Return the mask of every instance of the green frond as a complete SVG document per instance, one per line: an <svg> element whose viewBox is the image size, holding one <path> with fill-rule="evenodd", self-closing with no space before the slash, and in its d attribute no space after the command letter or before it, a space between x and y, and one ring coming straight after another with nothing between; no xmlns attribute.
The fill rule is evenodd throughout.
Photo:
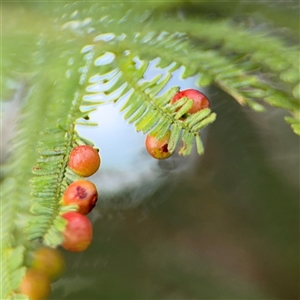
<svg viewBox="0 0 300 300"><path fill-rule="evenodd" d="M15 299L19 296L17 292L20 282L25 273L24 260L24 256L25 248L22 246L16 246L18 247L1 249L1 295L0 293L1 299ZM30 299L24 296L23 299Z"/></svg>
<svg viewBox="0 0 300 300"><path fill-rule="evenodd" d="M192 102L187 97L171 105L171 100L181 87L168 87L174 72L182 71L181 78L195 77L199 86L215 85L230 95L242 105L246 105L259 112L263 111L270 105L286 110L291 116L284 117L296 134L300 135L300 95L299 48L289 44L279 36L273 36L266 30L249 27L226 20L209 20L179 17L169 10L169 4L163 2L155 4L130 2L118 3L102 2L97 3L79 2L62 5L45 2L37 8L47 12L48 18L38 20L38 25L24 25L28 36L25 45L19 43L25 38L15 27L3 29L12 32L3 35L3 75L5 80L23 88L19 119L11 150L12 154L5 169L5 177L1 184L2 198L7 200L1 202L1 227L2 299L19 299L24 296L14 293L25 271L24 256L37 246L38 240L51 247L61 244L65 222L61 215L65 211L76 210L74 206L61 207L60 203L62 195L70 182L81 179L67 167L70 152L74 146L82 144L94 144L76 133L75 125L96 126L88 117L102 104L122 104L120 111L128 123L134 124L136 130L162 138L169 129L171 134L168 146L170 151L178 150L181 155L189 155L194 143L200 155L204 150L199 131L215 121L216 115L209 108L192 115L187 114ZM154 65L161 73L150 78L146 72ZM4 85L3 92L5 98L11 93L10 84ZM6 37L15 34L12 42ZM22 57L17 53L22 47Z"/></svg>
<svg viewBox="0 0 300 300"><path fill-rule="evenodd" d="M191 18L177 21L174 27L173 16L166 17L151 9L145 10L143 16L134 12L141 9L140 5L124 4L94 4L92 10L86 10L86 5L81 3L66 5L65 11L68 12L63 20L63 29L66 33L70 31L75 34L86 34L91 42L89 45L83 47L83 51L89 51L96 46L99 58L94 62L103 68L111 62L126 53L130 53L129 62L133 56L148 60L160 58L160 68L172 65L174 69L184 66L183 78L189 76L198 74L200 86L214 83L242 104L246 104L258 111L264 111L264 105L260 102L264 101L271 105L289 110L295 118L299 109L299 98L297 86L299 82L299 67L297 63L299 52L295 47L289 47L277 37L270 36L269 32L261 30L258 32L253 29L224 20L216 20L212 22L205 20ZM103 89L108 91L108 84L103 84ZM121 89L129 90L122 85L119 92L123 94ZM130 19L130 26L125 22ZM85 125L85 120L78 122ZM119 69L112 68L113 72ZM142 22L144 27L139 27ZM118 80L116 75L113 80ZM97 22L91 22L96 18ZM272 79L269 78L272 71ZM136 76L138 80L142 76ZM113 84L111 79L109 84ZM98 16L102 16L99 20Z"/></svg>
<svg viewBox="0 0 300 300"><path fill-rule="evenodd" d="M68 184L78 176L67 170L67 164L70 152L74 146L86 143L77 134L75 130L75 125L79 124L92 125L87 116L96 109L85 108L92 103L86 100L82 102L85 92L83 86L85 86L89 76L90 67L93 60L93 49L82 51L77 45L77 53L71 53L70 56L64 55L61 63L64 67L70 64L79 70L79 73L72 70L66 74L62 73L61 84L52 92L51 107L47 108L45 119L45 127L41 126L41 134L36 148L38 154L38 158L32 169L33 176L31 179L31 206L30 210L34 216L29 220L27 228L28 240L42 239L45 244L51 247L55 247L63 242L62 232L64 229L65 223L64 219L60 216L62 208L60 204L61 198L64 191ZM68 96L73 94L73 97Z"/></svg>
<svg viewBox="0 0 300 300"><path fill-rule="evenodd" d="M192 53L188 55L189 59L193 61L195 65L202 64L199 66L200 78L199 85L214 83L242 104L246 104L258 111L264 110L263 106L258 102L264 101L273 106L279 107L289 111L294 117L298 115L300 107L299 100L299 84L300 78L299 63L299 47L289 46L277 37L273 37L269 32L260 30L259 32L225 21L205 22L188 19L181 22L178 26L183 32L187 32L185 39L189 41L189 46L183 49L190 48ZM171 33L175 28L167 23L164 30L169 30L169 37L177 33ZM185 76L196 74L196 66L193 70L189 70ZM198 53L194 55L193 49L197 49ZM159 33L158 32L156 39L158 39ZM173 58L171 52L169 56Z"/></svg>
<svg viewBox="0 0 300 300"><path fill-rule="evenodd" d="M300 124L299 120L300 118L298 115L298 118L289 117L285 117L286 122L290 124L291 124L291 126L293 130L296 134L300 135Z"/></svg>
<svg viewBox="0 0 300 300"><path fill-rule="evenodd" d="M173 27L173 23L158 19L154 27L164 27L163 31L140 32L134 40L139 49L139 58L148 57L155 59L160 58L158 66L162 68L173 63L177 67L184 67L183 78L198 75L198 85L205 86L213 83L237 100L240 104L249 106L258 112L266 110L262 102L287 110L299 121L298 115L300 109L299 98L299 68L298 59L300 50L286 45L277 37L272 37L266 32L257 33L246 28L224 21L211 22L198 20L185 20Z"/></svg>
<svg viewBox="0 0 300 300"><path fill-rule="evenodd" d="M208 118L205 124L201 118L193 118L194 122L191 127L188 118L185 123L180 119L189 109L192 105L193 101L186 98L174 105L169 104L174 95L178 92L179 87L175 87L171 88L161 95L162 90L164 89L172 76L172 74L165 69L165 74L159 74L150 79L145 79L145 73L149 65L146 61L139 60L139 68L135 63L135 55L131 57L116 56L114 63L118 65L119 69L115 76L110 79L109 83L110 89L105 92L110 94L111 100L118 102L126 99L120 111L124 113L124 119L130 123L134 123L136 130L145 133L156 134L159 138L163 136L169 128L171 131L179 129L184 132L182 141L183 145L178 152L183 155L188 155L190 154L195 137L199 135L199 129L204 127L215 120L215 114ZM175 141L171 135L170 144L175 146L171 148L173 152L179 140ZM113 99L111 94L113 90L120 90ZM203 147L199 153L203 154ZM174 111L181 107L177 112Z"/></svg>

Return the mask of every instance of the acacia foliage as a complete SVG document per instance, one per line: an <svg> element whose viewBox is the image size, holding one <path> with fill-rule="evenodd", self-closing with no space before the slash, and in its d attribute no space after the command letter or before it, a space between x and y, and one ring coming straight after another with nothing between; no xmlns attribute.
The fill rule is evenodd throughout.
<svg viewBox="0 0 300 300"><path fill-rule="evenodd" d="M264 111L269 105L278 107L287 111L286 121L290 124L295 133L300 134L299 121L300 114L299 103L299 46L278 35L272 35L270 29L224 19L207 19L195 14L187 18L175 4L171 7L163 1L155 4L126 2L122 3L83 3L53 4L44 2L33 7L30 3L17 6L5 6L4 21L8 26L2 31L3 57L4 98L10 98L11 91L20 96L20 113L9 159L2 175L1 236L2 284L1 299L15 299L19 297L16 290L27 265L26 257L41 241L48 246L55 247L61 243L65 222L61 216L62 212L74 209L74 207L62 207L59 202L67 185L80 178L66 166L70 152L76 145L93 143L78 135L75 129L76 125L96 126L89 119L89 114L103 104L122 103L121 113L126 121L135 125L137 131L163 136L167 130L171 130L170 152L177 148L180 154L188 156L194 143L200 155L204 151L199 131L214 121L217 115L208 108L183 120L180 117L188 111L190 103L187 98L170 106L170 100L180 87L169 87L168 83L175 71L181 71L182 78L195 76L198 86L203 87L213 84L226 92L242 105L247 105L259 112ZM155 65L161 73L151 78L144 74Z"/></svg>

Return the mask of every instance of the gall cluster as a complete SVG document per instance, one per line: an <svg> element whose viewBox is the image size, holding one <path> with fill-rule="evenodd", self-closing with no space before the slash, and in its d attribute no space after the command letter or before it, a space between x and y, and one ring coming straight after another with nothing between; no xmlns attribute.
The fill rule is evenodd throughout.
<svg viewBox="0 0 300 300"><path fill-rule="evenodd" d="M68 212L61 215L67 222L66 227L63 233L64 240L61 246L65 249L72 252L80 252L86 250L91 243L93 235L93 230L91 222L86 215L94 208L98 199L98 193L95 185L87 180L84 179L75 181L68 186L63 195L61 201L61 205L77 205L77 211ZM25 275L22 279L19 289L20 293L26 295L31 299L45 299L51 293L51 283L59 278L65 268L65 262L62 255L59 250L46 247L41 247L33 253L31 266L26 271ZM76 147L71 151L68 166L73 172L83 177L87 177L92 175L99 169L101 161L99 154L93 147L86 145L82 145Z"/></svg>
<svg viewBox="0 0 300 300"><path fill-rule="evenodd" d="M27 295L31 300L40 299L44 299L50 294L51 290L51 283L59 279L65 268L65 261L61 252L57 249L50 248L46 247L42 247L37 249L33 254L31 266L26 272L22 280L20 285L19 290L22 294Z"/></svg>
<svg viewBox="0 0 300 300"><path fill-rule="evenodd" d="M63 194L62 201L62 205L70 205L75 204L78 208L76 212L68 212L63 214L62 216L67 222L65 230L63 233L64 237L64 241L61 246L68 251L79 252L86 250L92 241L93 233L92 224L86 215L94 208L98 199L98 193L95 185L91 182L87 180L79 180L70 184ZM86 145L76 146L71 152L68 166L73 172L83 177L87 177L92 175L99 169L101 161L99 154L93 147Z"/></svg>
<svg viewBox="0 0 300 300"><path fill-rule="evenodd" d="M77 205L77 211L68 212L61 215L67 222L64 232L63 231L64 240L61 246L65 249L72 252L80 252L86 250L91 243L93 236L93 230L91 222L87 216L95 206L98 199L98 193L95 185L91 182L85 179L81 179L73 182L66 188L61 200L61 205ZM18 291L32 299L45 299L51 291L51 283L59 278L65 268L65 262L63 257L59 250L46 247L41 247L33 253L31 266L26 271ZM98 151L92 147L87 145L76 146L71 152L69 159L68 166L73 172L82 177L88 177L92 175L99 169L101 161ZM154 136L146 135L145 145L148 152L151 156L157 159L166 159L172 155L168 148L171 133L169 129L166 134L159 140ZM193 104L187 113L180 118L184 120L189 114L193 114L201 110L209 107L209 102L205 95L198 91L193 89L188 89L179 92L173 97L170 103L172 104L185 97L193 100Z"/></svg>
<svg viewBox="0 0 300 300"><path fill-rule="evenodd" d="M171 152L168 150L168 146L171 133L169 129L166 134L160 139L157 139L155 136L147 135L145 141L145 145L146 149L150 155L154 158L159 159L165 159L171 156L175 152ZM177 92L171 101L171 105L184 97L186 97L193 100L193 105L186 114L194 114L202 109L209 108L210 104L206 96L200 92L194 89L188 89ZM182 121L187 116L183 116L181 119Z"/></svg>

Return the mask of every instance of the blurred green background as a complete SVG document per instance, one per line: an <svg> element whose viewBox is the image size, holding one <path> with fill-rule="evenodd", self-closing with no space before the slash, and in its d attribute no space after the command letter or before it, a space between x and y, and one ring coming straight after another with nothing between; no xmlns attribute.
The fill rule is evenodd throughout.
<svg viewBox="0 0 300 300"><path fill-rule="evenodd" d="M89 133L101 151L103 163L98 175L92 178L98 187L100 196L98 205L91 215L94 227L94 240L89 249L82 253L64 252L68 267L65 276L53 285L53 292L50 299L299 299L299 139L282 119L285 114L282 110L269 107L266 113L259 114L239 105L231 98L217 89L211 88L204 91L212 102L212 110L217 113L217 120L204 132L205 153L202 157L192 156L188 158L173 157L170 161L157 162L148 157L143 147L143 136L135 133L133 128L124 123L115 128L107 123L97 130L91 128ZM183 4L168 5L168 10L187 14L195 14L207 18L227 18L242 22L265 22L263 26L278 26L282 33L288 33L288 40L295 42L290 32L299 30L299 1L278 1L274 3L241 1L229 2L201 2L184 1ZM3 53L19 61L20 70L31 63L21 49L30 49L35 42L40 30L36 24L47 26L47 16L52 14L47 3L2 2ZM7 71L11 60L2 62ZM102 139L108 131L110 138ZM14 51L10 51L12 44L16 46ZM184 82L191 88L192 82ZM132 177L130 184L125 178ZM23 74L15 72L17 77Z"/></svg>

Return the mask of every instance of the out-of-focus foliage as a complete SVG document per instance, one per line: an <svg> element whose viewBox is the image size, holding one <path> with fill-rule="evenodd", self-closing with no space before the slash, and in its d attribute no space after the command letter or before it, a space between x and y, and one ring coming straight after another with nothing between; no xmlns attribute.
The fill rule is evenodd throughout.
<svg viewBox="0 0 300 300"><path fill-rule="evenodd" d="M282 12L282 6L274 4L270 6L263 1L252 4L242 1L236 1L237 7L229 3L189 1L165 2L122 2L77 3L37 2L8 2L2 2L2 45L3 118L6 114L5 106L12 99L20 109L15 132L2 175L1 238L4 284L1 296L4 299L17 297L17 286L27 264L26 257L31 250L38 246L38 239L42 239L45 244L54 247L62 242L61 232L65 225L60 215L64 211L58 202L66 186L77 177L66 167L70 151L76 145L89 142L77 134L74 128L77 124L96 125L89 121L89 114L102 104L123 102L124 118L135 125L138 131L155 133L162 136L171 126L173 149L182 140L181 153L188 156L195 141L200 154L204 151L198 130L214 121L216 115L209 110L188 118L183 122L169 102L178 87L163 91L175 71L182 70L182 77L196 76L199 86L215 85L243 105L247 105L257 111L262 111L270 105L284 109L289 114L285 119L299 135L299 54L295 10L296 4L292 2L283 8L287 13ZM161 76L145 80L145 72L153 60L161 71ZM266 14L252 12L265 7L270 7ZM4 119L3 126L12 126L13 120ZM245 7L250 8L246 14L240 14ZM292 17L277 18L289 13ZM229 12L232 18L227 19Z"/></svg>

